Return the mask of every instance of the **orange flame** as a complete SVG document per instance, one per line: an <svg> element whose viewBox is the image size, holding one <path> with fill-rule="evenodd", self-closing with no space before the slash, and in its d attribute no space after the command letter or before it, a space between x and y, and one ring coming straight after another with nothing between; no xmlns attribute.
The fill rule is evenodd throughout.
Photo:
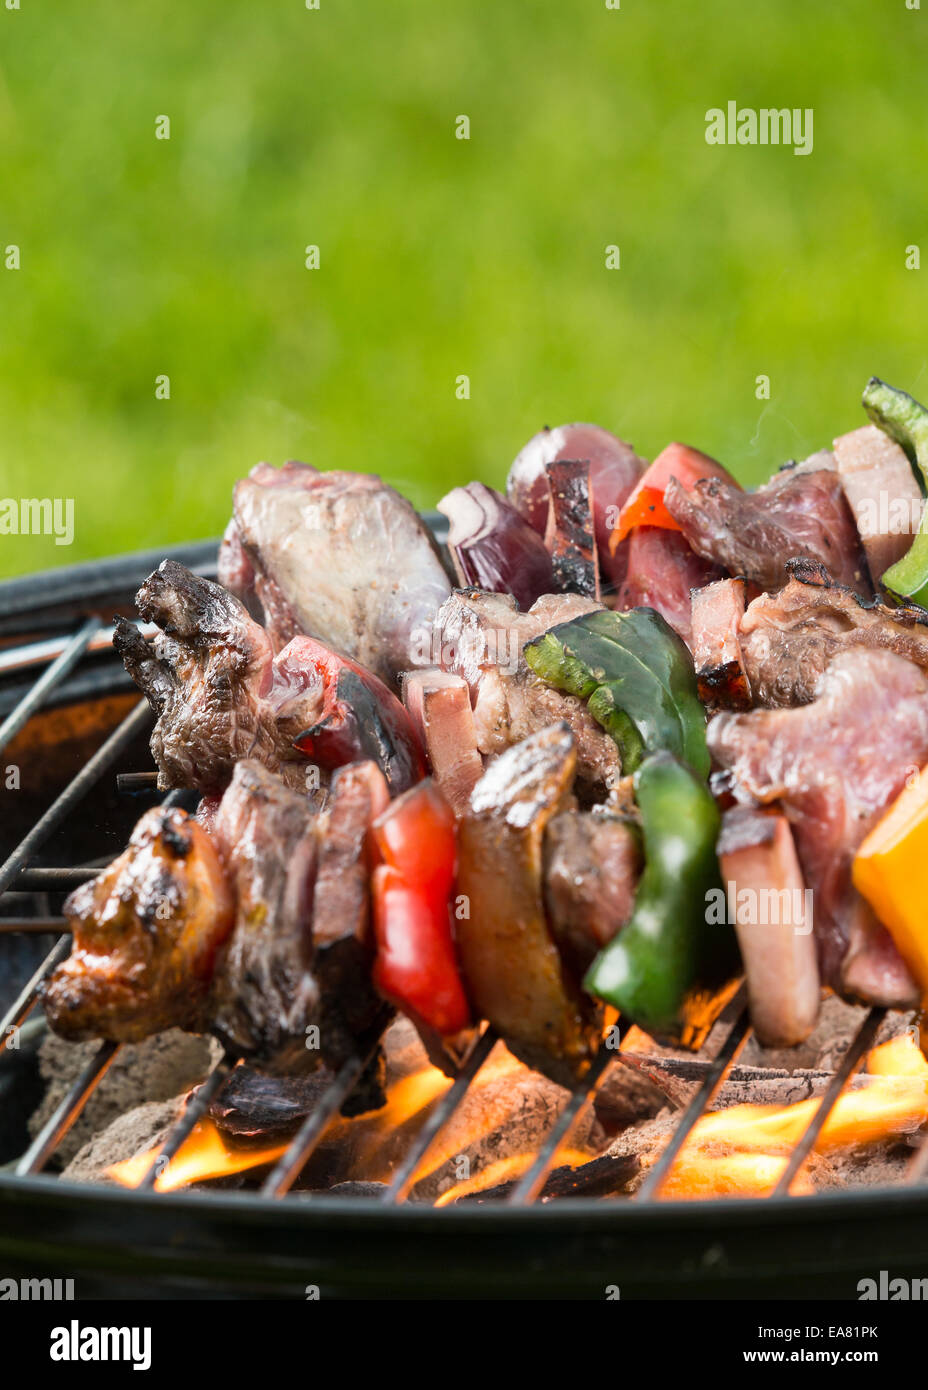
<svg viewBox="0 0 928 1390"><path fill-rule="evenodd" d="M250 1148L233 1149L228 1146L219 1130L210 1119L201 1119L174 1157L155 1181L155 1190L163 1192L176 1190L191 1183L229 1176L274 1161L285 1152L285 1144L260 1149ZM136 1188L141 1182L160 1152L157 1147L106 1168L106 1175L124 1186Z"/></svg>
<svg viewBox="0 0 928 1390"><path fill-rule="evenodd" d="M764 1196L774 1189L787 1164L789 1154L816 1113L820 1101L814 1098L785 1107L745 1104L710 1113L697 1122L660 1192L667 1198L689 1198L725 1195ZM815 1145L815 1152L822 1153L860 1146L912 1132L928 1121L928 1063L907 1034L874 1048L867 1061L868 1083L860 1089L845 1092L835 1104ZM804 1194L814 1189L808 1174L800 1172L791 1191Z"/></svg>

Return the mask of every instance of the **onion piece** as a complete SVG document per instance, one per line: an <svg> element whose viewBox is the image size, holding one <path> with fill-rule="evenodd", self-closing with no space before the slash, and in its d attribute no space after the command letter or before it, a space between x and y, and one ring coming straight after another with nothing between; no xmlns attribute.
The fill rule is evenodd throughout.
<svg viewBox="0 0 928 1390"><path fill-rule="evenodd" d="M472 482L448 493L437 505L450 522L448 545L461 587L475 587L486 591L512 594L522 610L527 610L539 596L555 591L552 561L541 537L501 494L479 482Z"/></svg>

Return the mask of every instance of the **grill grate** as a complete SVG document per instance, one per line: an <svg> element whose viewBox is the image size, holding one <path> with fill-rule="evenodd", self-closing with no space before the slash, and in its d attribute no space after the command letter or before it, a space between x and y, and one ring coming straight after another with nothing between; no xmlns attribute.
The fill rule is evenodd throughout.
<svg viewBox="0 0 928 1390"><path fill-rule="evenodd" d="M32 827L0 868L0 893L69 888L92 877L100 865L49 868L33 868L30 863L51 835L65 823L97 781L104 777L151 719L146 701L138 703ZM726 1010L727 1033L661 1155L649 1171L636 1196L637 1204L654 1203L686 1139L717 1096L751 1033L743 986ZM631 1024L621 1019L570 1096L530 1166L509 1194L509 1205L522 1208L535 1202L543 1190L559 1149L620 1051ZM488 1026L475 1042L449 1089L443 1094L399 1164L381 1199L386 1207L404 1202L411 1190L421 1161L459 1106L499 1038ZM265 1181L260 1196L274 1200L287 1195L333 1119L363 1074L368 1057L356 1057L345 1063ZM59 687L83 655L101 644L99 620L93 617L72 634L45 644L46 667L0 727L0 752ZM775 1194L787 1194L838 1101L876 1037L887 1011L874 1007L864 1018L792 1154ZM18 1176L40 1174L118 1053L118 1044L103 1043L16 1166ZM201 1118L236 1062L226 1053L191 1098L167 1136L140 1187L150 1189ZM70 939L64 933L0 1023L0 1054L36 1005L40 983L68 953ZM0 930L61 930L64 918L0 918ZM916 1152L906 1172L906 1183L919 1183L928 1169L927 1141ZM3 653L15 666L15 649Z"/></svg>

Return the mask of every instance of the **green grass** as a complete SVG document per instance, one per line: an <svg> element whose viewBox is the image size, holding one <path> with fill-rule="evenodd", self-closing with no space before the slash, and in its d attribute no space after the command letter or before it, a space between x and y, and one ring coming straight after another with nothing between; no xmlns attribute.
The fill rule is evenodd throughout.
<svg viewBox="0 0 928 1390"><path fill-rule="evenodd" d="M924 80L928 11L908 11L902 1L623 0L618 12L598 0L323 0L317 12L294 0L161 0L157 6L98 0L22 0L19 12L0 7L0 246L19 244L23 268L0 271L0 496L74 496L76 541L0 537L0 574L218 533L228 517L232 482L260 458L379 471L423 506L474 475L500 485L513 454L541 424L589 418L616 430L649 456L674 437L706 448L751 482L863 421L858 395L870 373L928 395L924 334L928 271L905 270L905 246L919 243L927 259ZM732 98L744 106L813 106L815 151L804 159L783 148L707 146L704 112ZM321 269L304 269L305 244L321 246ZM605 270L607 244L621 245L622 270ZM155 400L155 376L170 375L171 400ZM770 375L772 399L755 399L755 376ZM455 117L470 116L471 140L454 139ZM171 141L154 139L159 114L171 116ZM470 376L471 400L455 399L455 378Z"/></svg>

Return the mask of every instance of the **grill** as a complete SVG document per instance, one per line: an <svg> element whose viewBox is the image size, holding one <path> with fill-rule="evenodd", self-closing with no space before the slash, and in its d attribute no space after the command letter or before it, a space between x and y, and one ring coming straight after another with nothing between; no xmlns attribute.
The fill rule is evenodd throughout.
<svg viewBox="0 0 928 1390"><path fill-rule="evenodd" d="M713 1057L691 1068L701 1078L664 1151L633 1198L540 1200L559 1150L620 1050L628 1028L621 1019L523 1173L503 1201L435 1209L407 1200L418 1165L460 1105L497 1039L491 1028L483 1032L378 1197L339 1197L290 1190L362 1074L367 1058L346 1062L257 1191L154 1191L155 1178L202 1118L235 1062L224 1055L189 1101L138 1189L72 1184L44 1170L107 1070L119 1048L104 1042L13 1168L0 1172L0 1267L6 1273L75 1277L79 1294L304 1296L308 1285L328 1296L490 1298L520 1296L603 1298L608 1287L619 1285L623 1296L854 1296L857 1280L881 1268L920 1277L928 1262L928 1142L915 1151L899 1187L793 1196L789 1193L833 1108L878 1034L886 1011L872 1008L863 1018L770 1198L661 1203L661 1188L682 1146L729 1076L751 1032L743 990L724 1013L725 1034ZM106 621L116 611L131 613L133 591L162 558L163 552L121 558L0 584L0 755L36 720L63 708L84 710L85 748L79 768L35 818L0 868L0 931L31 947L64 923L49 914L47 894L84 882L121 847L135 813L126 795L115 812L108 791L146 783L146 776L126 773L139 759L152 719L111 651ZM40 982L69 951L69 939L61 934L0 1022L0 1052L31 1014ZM89 852L76 864L44 863L65 831L83 818L95 822L81 829ZM210 577L214 571L215 541L173 549L173 558ZM13 1050L0 1061L0 1107L21 1104ZM38 749L53 763L59 751L53 726ZM83 808L104 789L99 825Z"/></svg>

